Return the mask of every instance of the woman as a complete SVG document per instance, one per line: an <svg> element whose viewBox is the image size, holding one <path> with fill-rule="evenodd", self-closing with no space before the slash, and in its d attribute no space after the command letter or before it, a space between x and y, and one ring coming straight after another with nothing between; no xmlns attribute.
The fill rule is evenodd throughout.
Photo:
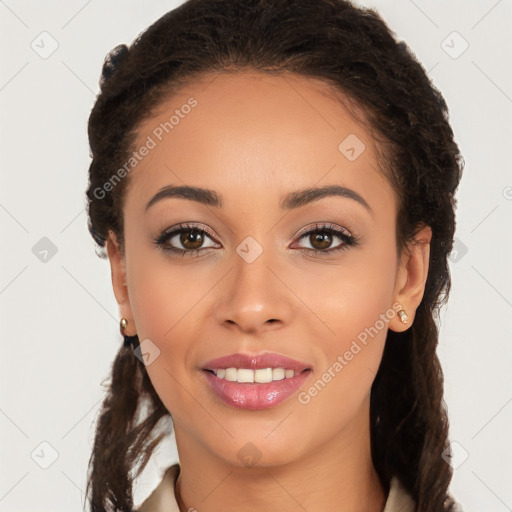
<svg viewBox="0 0 512 512"><path fill-rule="evenodd" d="M455 227L455 198L463 163L449 125L446 103L404 43L399 43L374 11L357 8L342 0L191 0L160 18L129 46L116 47L104 63L100 94L90 116L89 229L95 241L107 250L125 343L113 363L110 392L103 404L91 458L88 491L92 510L133 510L132 484L163 436L156 435L158 423L171 415L180 463L170 467L159 486L137 511L330 510L381 512L454 510L455 504L447 492L452 474L448 460L448 421L443 398L443 376L436 353L438 330L435 319L450 290L448 263Z"/></svg>

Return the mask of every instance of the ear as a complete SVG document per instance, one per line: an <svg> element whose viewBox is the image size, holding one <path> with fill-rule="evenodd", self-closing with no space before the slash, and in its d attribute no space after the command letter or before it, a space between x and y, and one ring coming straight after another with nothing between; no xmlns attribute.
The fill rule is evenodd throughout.
<svg viewBox="0 0 512 512"><path fill-rule="evenodd" d="M129 301L129 297L126 282L126 275L125 258L121 251L117 238L114 232L109 229L109 234L106 240L106 248L111 268L111 275L114 293L117 302L119 306L121 317L128 319L128 326L125 331L125 334L132 335L136 333L133 317Z"/></svg>
<svg viewBox="0 0 512 512"><path fill-rule="evenodd" d="M394 293L394 304L398 303L402 306L399 308L405 310L409 318L408 323L403 323L397 313L389 322L389 328L396 332L402 332L409 328L413 323L416 310L421 302L424 294L426 280L428 275L430 251L430 244L432 236L432 229L428 226L424 226L417 233L414 239L402 251L400 264L398 269Z"/></svg>

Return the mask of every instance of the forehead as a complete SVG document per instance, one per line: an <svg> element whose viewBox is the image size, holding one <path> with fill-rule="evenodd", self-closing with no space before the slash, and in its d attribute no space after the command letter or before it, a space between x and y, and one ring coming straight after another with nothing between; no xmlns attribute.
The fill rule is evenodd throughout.
<svg viewBox="0 0 512 512"><path fill-rule="evenodd" d="M378 165L373 138L366 125L358 121L365 118L362 111L354 107L360 117L356 119L329 86L321 81L290 74L272 76L257 72L210 74L186 86L159 104L151 117L143 121L138 129L136 149L151 141L151 148L130 174L131 201L139 203L146 200L162 186L183 184L201 186L222 191L224 196L275 192L279 193L300 187L336 183L353 186L371 195L382 192L382 186L387 184Z"/></svg>

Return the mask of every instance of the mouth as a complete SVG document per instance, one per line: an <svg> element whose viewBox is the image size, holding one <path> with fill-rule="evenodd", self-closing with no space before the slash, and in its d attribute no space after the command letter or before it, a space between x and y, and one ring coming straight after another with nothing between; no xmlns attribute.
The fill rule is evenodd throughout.
<svg viewBox="0 0 512 512"><path fill-rule="evenodd" d="M306 382L312 373L311 369L305 369L297 374L283 378L266 382L242 382L226 379L226 375L232 378L241 370L241 380L253 378L249 375L245 375L244 369L227 368L223 378L217 374L222 374L222 368L218 370L216 375L215 370L204 370L202 373L205 377L208 388L214 398L231 408L250 410L261 410L275 407L295 395ZM264 377L269 380L270 371L278 370L278 377L283 376L279 368L260 369L265 372ZM259 370L255 370L255 379L260 379L256 375Z"/></svg>
<svg viewBox="0 0 512 512"><path fill-rule="evenodd" d="M222 403L234 408L251 410L266 409L276 406L296 393L305 383L313 372L313 366L280 354L266 352L258 354L251 354L235 353L209 361L200 366L209 390L212 394L212 398L219 399Z"/></svg>

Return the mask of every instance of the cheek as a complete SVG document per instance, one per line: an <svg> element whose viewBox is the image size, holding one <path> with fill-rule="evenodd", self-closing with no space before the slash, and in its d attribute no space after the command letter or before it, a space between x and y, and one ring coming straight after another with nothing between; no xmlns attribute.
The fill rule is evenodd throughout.
<svg viewBox="0 0 512 512"><path fill-rule="evenodd" d="M381 315L387 312L389 316L395 314L392 306L397 264L398 262L393 240L388 241L375 239L370 244L356 248L347 252L335 267L328 265L317 265L307 282L300 290L300 279L304 282L304 277L297 277L296 287L308 306L324 323L329 329L323 329L324 338L329 346L337 350L342 350L361 333L377 324L378 330L383 330Z"/></svg>
<svg viewBox="0 0 512 512"><path fill-rule="evenodd" d="M140 343L145 343L158 354L146 368L155 390L169 410L180 410L180 405L175 403L180 397L180 383L186 382L193 363L192 353L194 346L194 340L200 339L199 301L209 287L198 285L201 281L190 280L190 273L181 271L175 266L170 266L163 256L158 253L134 249L131 254L132 258L127 264L128 285L130 292L130 305L135 321Z"/></svg>
<svg viewBox="0 0 512 512"><path fill-rule="evenodd" d="M198 304L208 288L208 282L191 266L183 268L155 248L133 248L132 257L127 265L128 283L130 294L130 303L137 327L138 332L146 338L154 340L159 343L161 350L166 350L171 345L178 348L183 337L184 326L190 334L190 327L198 324L194 319Z"/></svg>
<svg viewBox="0 0 512 512"><path fill-rule="evenodd" d="M350 276L347 281L344 291L341 295L341 305L336 326L343 334L342 340L343 349L357 352L357 347L350 349L354 345L361 345L361 350L354 359L358 359L359 363L376 372L379 364L387 332L388 322L396 313L392 307L396 267L397 263L396 252L393 245L383 243L379 250L365 251L357 263L350 268Z"/></svg>
<svg viewBox="0 0 512 512"><path fill-rule="evenodd" d="M303 389L302 403L315 412L332 415L332 420L337 424L343 423L343 418L351 416L364 401L370 390L381 360L387 334L388 322L396 313L392 306L397 260L393 239L387 243L382 239L379 245L354 251L335 272L330 269L324 278L316 283L314 293L310 293L310 297L320 297L317 301L312 301L310 305L329 328L320 339L321 362L315 375L313 387ZM340 403L340 408L329 409L329 403Z"/></svg>
<svg viewBox="0 0 512 512"><path fill-rule="evenodd" d="M378 273L365 272L361 276L352 272L350 277L358 284L354 287L345 282L345 288L330 297L337 297L337 304L331 306L331 312L326 321L336 334L323 336L319 352L321 361L307 387L302 388L297 398L299 403L297 421L307 423L319 438L329 438L354 421L365 419L367 414L364 409L369 406L369 394L381 361L387 334L387 315L394 315L395 311L390 306L391 280L380 277ZM359 427L365 428L364 422Z"/></svg>

